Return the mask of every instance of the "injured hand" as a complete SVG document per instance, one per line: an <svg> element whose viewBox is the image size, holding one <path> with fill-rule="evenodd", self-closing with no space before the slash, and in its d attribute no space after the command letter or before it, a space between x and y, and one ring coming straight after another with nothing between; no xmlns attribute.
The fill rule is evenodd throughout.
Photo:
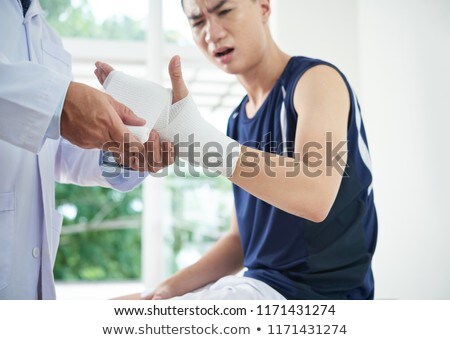
<svg viewBox="0 0 450 340"><path fill-rule="evenodd" d="M163 140L173 142L178 152L178 156L194 165L198 165L227 177L231 177L235 169L240 153L240 145L235 141L222 133L205 120L201 115L193 99L189 93L182 77L181 68L179 57L174 57L169 66L169 71L174 92L150 81L139 79L114 70L109 65L97 67L96 74L108 94L131 109L136 114L146 120L147 124L143 127L128 127L135 136L143 141L147 140L150 129L155 129Z"/></svg>

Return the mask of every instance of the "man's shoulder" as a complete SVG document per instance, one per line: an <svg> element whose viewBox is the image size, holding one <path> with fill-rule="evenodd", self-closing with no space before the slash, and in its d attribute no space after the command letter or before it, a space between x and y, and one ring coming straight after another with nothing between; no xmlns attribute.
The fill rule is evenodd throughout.
<svg viewBox="0 0 450 340"><path fill-rule="evenodd" d="M337 77L346 79L345 77L338 67L331 63L322 59L300 56L293 57L288 66L288 69L284 72L282 81L287 91L295 91L295 89L298 85L300 81L307 80L328 78L333 79ZM304 77L307 73L308 77Z"/></svg>

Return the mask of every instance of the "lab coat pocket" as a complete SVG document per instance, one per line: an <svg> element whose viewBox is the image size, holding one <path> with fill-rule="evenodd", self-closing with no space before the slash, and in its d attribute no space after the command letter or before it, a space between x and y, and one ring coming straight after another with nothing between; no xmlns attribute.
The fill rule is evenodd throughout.
<svg viewBox="0 0 450 340"><path fill-rule="evenodd" d="M61 229L62 227L63 216L59 213L55 211L54 214L54 222L52 230L52 238L51 253L52 267L55 263L56 257L60 240Z"/></svg>
<svg viewBox="0 0 450 340"><path fill-rule="evenodd" d="M49 40L41 40L42 48L43 64L51 69L62 73L66 75L71 76L71 72L72 60L71 56L68 52L64 50L64 47Z"/></svg>
<svg viewBox="0 0 450 340"><path fill-rule="evenodd" d="M9 192L7 193L0 193L0 290L6 288L9 284L10 279L11 261L14 237L15 219L15 197L14 192Z"/></svg>

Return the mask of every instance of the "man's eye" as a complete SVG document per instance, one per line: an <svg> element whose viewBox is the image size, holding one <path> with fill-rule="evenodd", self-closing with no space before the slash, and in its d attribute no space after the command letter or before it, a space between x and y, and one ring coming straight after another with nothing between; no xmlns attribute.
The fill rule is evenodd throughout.
<svg viewBox="0 0 450 340"><path fill-rule="evenodd" d="M233 10L231 9L226 9L224 10L223 10L218 13L220 17L221 16L224 16Z"/></svg>
<svg viewBox="0 0 450 340"><path fill-rule="evenodd" d="M192 25L192 27L197 28L201 26L202 24L203 26L204 20L199 20L201 21L194 22Z"/></svg>

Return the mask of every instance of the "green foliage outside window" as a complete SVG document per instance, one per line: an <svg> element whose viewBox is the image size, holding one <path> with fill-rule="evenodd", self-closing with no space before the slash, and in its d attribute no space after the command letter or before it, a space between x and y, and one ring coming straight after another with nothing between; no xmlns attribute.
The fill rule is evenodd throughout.
<svg viewBox="0 0 450 340"><path fill-rule="evenodd" d="M57 184L56 189L57 208L62 212L68 205L76 208L76 217L70 219L65 217L58 255L55 266L55 278L61 280L114 280L139 279L141 271L141 215L139 211L142 193L141 186L128 193L122 193L109 189L97 187L91 188ZM168 213L172 221L170 227L165 233L165 241L172 255L166 264L166 273L171 274L182 268L177 262L177 257L184 248L191 246L202 253L214 243L228 228L230 221L229 203L230 199L230 184L225 178L197 177L188 176L180 178L172 174L165 180L166 188L171 201ZM204 218L205 212L196 206L195 191L202 187L208 188L208 191L216 193L215 207L217 211L214 222Z"/></svg>
<svg viewBox="0 0 450 340"><path fill-rule="evenodd" d="M115 279L135 279L140 277L141 267L140 257L141 249L140 228L129 228L140 224L140 213L132 209L133 203L141 201L141 188L137 188L130 193L120 193L110 189L96 187L90 188L57 184L56 189L56 204L60 212L64 212L64 207L70 206L77 215L72 219L65 217L63 225L63 233L60 240L60 245L54 271L55 278L61 280L92 280ZM102 229L103 224L108 227L108 223L118 229Z"/></svg>
<svg viewBox="0 0 450 340"><path fill-rule="evenodd" d="M71 5L71 0L39 0L45 12L46 18L52 27L56 29L61 36L68 37L99 39L127 40L142 41L146 39L146 30L145 23L138 22L127 16L117 16L109 18L100 24L96 21L87 0L80 0L79 5L75 6ZM176 43L183 40L182 35L178 32L173 30L169 30L164 33L165 41L169 43Z"/></svg>
<svg viewBox="0 0 450 340"><path fill-rule="evenodd" d="M129 40L145 40L146 34L142 23L136 21L126 16L115 17L109 18L99 25L96 21L87 0L80 0L78 6L73 6L70 0L39 0L46 13L46 18L50 25L54 28L64 37L72 37L102 39Z"/></svg>

